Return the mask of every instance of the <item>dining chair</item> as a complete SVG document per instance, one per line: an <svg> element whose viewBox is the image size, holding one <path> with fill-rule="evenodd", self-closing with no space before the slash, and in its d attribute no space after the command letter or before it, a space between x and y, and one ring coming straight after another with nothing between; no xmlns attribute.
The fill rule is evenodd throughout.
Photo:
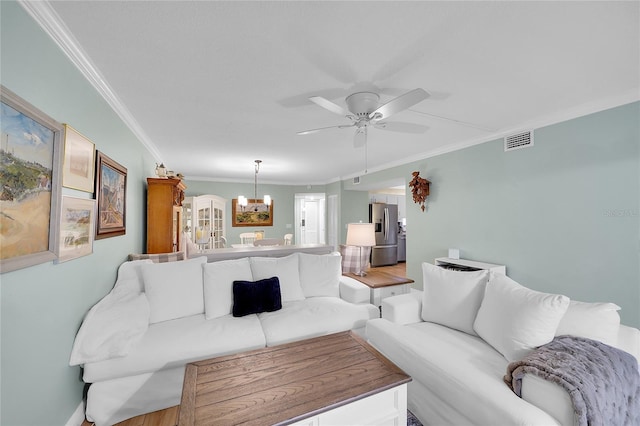
<svg viewBox="0 0 640 426"><path fill-rule="evenodd" d="M246 244L248 245L253 244L256 239L256 236L254 232L248 232L246 233L242 233L238 236L240 237L241 244Z"/></svg>

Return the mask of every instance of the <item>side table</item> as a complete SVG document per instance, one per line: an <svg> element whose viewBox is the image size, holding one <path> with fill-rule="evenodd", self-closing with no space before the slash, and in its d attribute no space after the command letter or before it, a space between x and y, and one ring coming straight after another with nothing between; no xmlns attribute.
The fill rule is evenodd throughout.
<svg viewBox="0 0 640 426"><path fill-rule="evenodd" d="M380 270L369 270L366 276L360 276L353 273L345 273L344 275L354 279L370 287L370 303L381 308L382 299L397 295L409 293L411 290L411 283L415 282L412 279L391 274Z"/></svg>

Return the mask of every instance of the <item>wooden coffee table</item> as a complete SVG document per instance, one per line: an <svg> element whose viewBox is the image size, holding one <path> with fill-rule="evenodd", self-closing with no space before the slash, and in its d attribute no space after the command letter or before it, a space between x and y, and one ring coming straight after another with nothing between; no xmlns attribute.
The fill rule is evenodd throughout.
<svg viewBox="0 0 640 426"><path fill-rule="evenodd" d="M412 379L353 332L343 332L229 356L187 364L179 416L179 426L202 425L229 425L346 424L387 422L393 424L406 424L406 384Z"/></svg>

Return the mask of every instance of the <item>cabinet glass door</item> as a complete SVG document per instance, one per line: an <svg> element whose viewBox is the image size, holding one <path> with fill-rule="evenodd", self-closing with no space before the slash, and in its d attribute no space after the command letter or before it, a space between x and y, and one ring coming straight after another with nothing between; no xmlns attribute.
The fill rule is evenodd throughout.
<svg viewBox="0 0 640 426"><path fill-rule="evenodd" d="M223 221L224 211L220 206L214 206L214 222L213 235L215 248L225 248L224 229L224 225Z"/></svg>
<svg viewBox="0 0 640 426"><path fill-rule="evenodd" d="M190 197L188 197L183 200L182 207L183 212L182 216L183 220L183 231L189 239L190 241L194 241L192 230L193 223L192 218L192 205L193 199Z"/></svg>
<svg viewBox="0 0 640 426"><path fill-rule="evenodd" d="M197 221L197 225L195 231L195 242L200 248L204 250L212 248L212 210L210 201L206 200L202 205L198 205L196 213Z"/></svg>

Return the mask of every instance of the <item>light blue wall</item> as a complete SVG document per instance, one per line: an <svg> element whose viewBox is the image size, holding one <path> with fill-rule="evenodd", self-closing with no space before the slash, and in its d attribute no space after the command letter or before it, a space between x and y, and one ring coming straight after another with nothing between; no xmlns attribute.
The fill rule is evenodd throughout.
<svg viewBox="0 0 640 426"><path fill-rule="evenodd" d="M196 196L210 194L219 196L227 200L225 212L226 222L226 237L229 244L240 243L239 233L265 230L265 238L281 238L288 233L294 233L295 226L294 221L294 198L296 193L325 193L327 188L323 185L303 186L265 184L259 183L258 194L259 198L266 194L271 195L273 202L273 211L274 219L273 226L245 227L232 227L231 214L232 199L244 194L248 198L253 198L254 192L254 183L237 183L202 181L185 180L186 187L185 196Z"/></svg>
<svg viewBox="0 0 640 426"><path fill-rule="evenodd" d="M502 139L360 177L362 184L402 177L409 178L415 169L432 182L427 211L423 213L407 193L407 272L422 288L421 262L448 255L447 248L460 248L461 257L506 265L508 274L523 285L542 291L562 293L580 301L611 301L621 306L622 322L640 327L640 103L635 103L534 130L534 147L504 153ZM344 188L353 188L346 180Z"/></svg>
<svg viewBox="0 0 640 426"><path fill-rule="evenodd" d="M60 264L47 263L0 275L1 323L1 425L64 425L81 401L83 387L79 367L68 367L69 357L74 337L84 315L91 306L112 288L118 266L130 252L144 251L145 178L152 175L154 164L151 154L146 150L50 39L16 3L4 1L0 3L1 25L1 83L8 88L59 122L68 123L91 139L98 149L128 169L126 235L95 241L94 254ZM92 194L65 189L62 194L91 199Z"/></svg>
<svg viewBox="0 0 640 426"><path fill-rule="evenodd" d="M348 190L343 186L341 197L341 241L346 242L347 223L369 222L369 195L367 191Z"/></svg>

